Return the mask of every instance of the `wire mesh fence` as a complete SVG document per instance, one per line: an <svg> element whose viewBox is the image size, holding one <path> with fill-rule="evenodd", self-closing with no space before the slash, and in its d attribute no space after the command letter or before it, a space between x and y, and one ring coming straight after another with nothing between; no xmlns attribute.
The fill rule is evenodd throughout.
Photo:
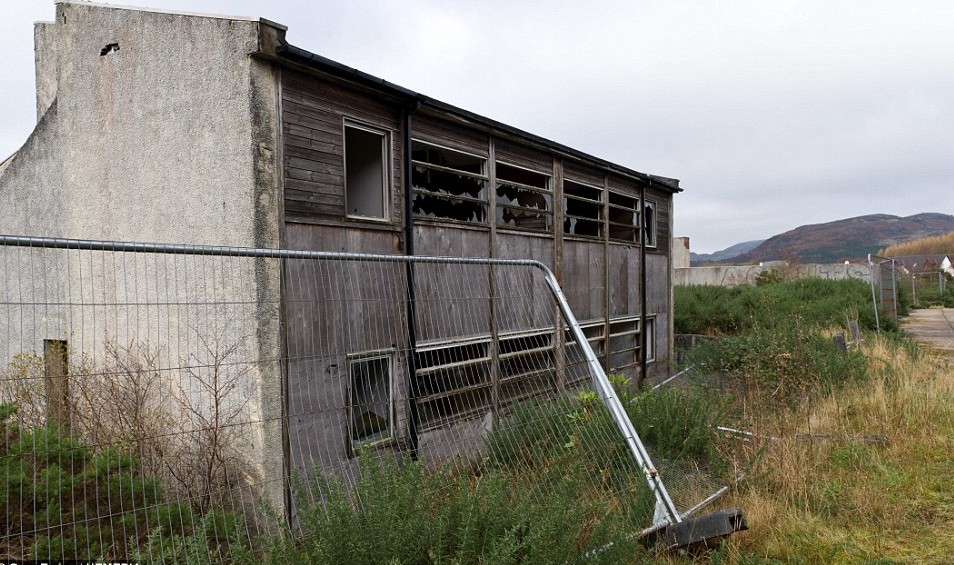
<svg viewBox="0 0 954 565"><path fill-rule="evenodd" d="M868 260L871 273L871 288L875 319L880 331L880 324L878 306L882 307L889 318L893 320L898 318L898 292L896 262L892 259L869 254Z"/></svg>
<svg viewBox="0 0 954 565"><path fill-rule="evenodd" d="M507 497L528 496L543 505L561 489L586 502L586 522L623 518L636 533L650 525L676 521L720 486L704 461L664 450L653 452L654 468L627 415L636 405L625 374L608 379L549 273L533 262L422 258L32 239L0 237L0 406L0 496L0 557L17 559L176 558L197 551L204 559L238 547L255 548L261 537L301 529L302 512L367 507L386 491L365 488L369 481L393 485L388 478L411 466L426 476L430 500L450 499L462 485L501 484Z"/></svg>

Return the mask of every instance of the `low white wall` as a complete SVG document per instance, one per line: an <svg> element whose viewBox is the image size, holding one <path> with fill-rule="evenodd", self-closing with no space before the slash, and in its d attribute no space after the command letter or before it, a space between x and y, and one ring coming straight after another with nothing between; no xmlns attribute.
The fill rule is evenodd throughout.
<svg viewBox="0 0 954 565"><path fill-rule="evenodd" d="M754 265L677 268L673 270L673 284L682 286L693 285L727 286L754 285L759 274L765 271L778 270L786 277L797 278L808 278L812 277L835 280L854 278L870 280L869 265L862 263L838 264L779 265Z"/></svg>

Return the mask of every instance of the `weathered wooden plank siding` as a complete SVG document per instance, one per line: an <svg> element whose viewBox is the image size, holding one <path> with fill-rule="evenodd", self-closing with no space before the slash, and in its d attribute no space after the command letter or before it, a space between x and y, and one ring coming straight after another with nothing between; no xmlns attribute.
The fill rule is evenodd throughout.
<svg viewBox="0 0 954 565"><path fill-rule="evenodd" d="M282 72L282 114L286 220L311 223L342 224L345 218L344 175L344 122L348 120L378 128L387 132L390 146L390 179L389 220L397 225L401 225L403 209L401 113L399 108L367 93L309 75L287 69Z"/></svg>
<svg viewBox="0 0 954 565"><path fill-rule="evenodd" d="M599 187L603 187L605 175L600 170L572 160L567 159L563 161L564 178L573 181L588 185Z"/></svg>
<svg viewBox="0 0 954 565"><path fill-rule="evenodd" d="M497 160L509 164L521 166L530 169L549 175L552 173L553 165L553 158L550 154L525 145L518 144L507 139L496 138L495 141L495 155Z"/></svg>
<svg viewBox="0 0 954 565"><path fill-rule="evenodd" d="M415 114L413 120L413 138L485 157L489 155L489 135L443 119L425 114Z"/></svg>
<svg viewBox="0 0 954 565"><path fill-rule="evenodd" d="M478 304L468 298L490 296L489 279L481 268L469 268L475 276L463 279L459 276L449 276L441 280L438 268L429 267L415 280L419 296L444 297L444 301L424 300L417 303L418 328L418 339L423 342L444 339L450 339L478 335L490 335L490 303ZM471 229L429 224L415 225L415 251L418 255L461 257L488 257L490 248L489 230ZM459 285L465 280L470 283L466 288L448 287L449 280ZM452 300L457 296L461 300Z"/></svg>
<svg viewBox="0 0 954 565"><path fill-rule="evenodd" d="M634 246L610 243L607 252L609 268L608 292L609 300L608 309L610 317L630 316L640 314L639 246Z"/></svg>
<svg viewBox="0 0 954 565"><path fill-rule="evenodd" d="M598 319L605 317L605 291L606 287L604 263L602 259L604 243L566 240L563 245L563 271L561 284L570 306L578 320L583 321Z"/></svg>

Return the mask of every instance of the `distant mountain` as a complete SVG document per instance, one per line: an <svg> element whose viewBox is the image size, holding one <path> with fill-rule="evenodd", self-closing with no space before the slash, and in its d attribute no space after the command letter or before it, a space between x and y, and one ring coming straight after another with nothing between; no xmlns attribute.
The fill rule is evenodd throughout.
<svg viewBox="0 0 954 565"><path fill-rule="evenodd" d="M756 240L735 244L723 250L708 254L699 254L690 252L690 264L693 266L703 263L712 262L725 262L754 249L766 240Z"/></svg>
<svg viewBox="0 0 954 565"><path fill-rule="evenodd" d="M733 258L732 263L743 264L777 260L783 260L799 263L831 263L863 258L889 245L921 238L945 234L954 230L954 216L936 213L923 213L905 217L881 214L863 216L820 224L802 226L770 238L754 248Z"/></svg>

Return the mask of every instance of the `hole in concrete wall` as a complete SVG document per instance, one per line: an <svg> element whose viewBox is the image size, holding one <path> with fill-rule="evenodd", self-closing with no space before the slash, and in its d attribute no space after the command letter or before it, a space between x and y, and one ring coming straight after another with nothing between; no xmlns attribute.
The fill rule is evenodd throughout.
<svg viewBox="0 0 954 565"><path fill-rule="evenodd" d="M112 52L119 50L119 43L109 43L100 51L100 56L105 56Z"/></svg>

